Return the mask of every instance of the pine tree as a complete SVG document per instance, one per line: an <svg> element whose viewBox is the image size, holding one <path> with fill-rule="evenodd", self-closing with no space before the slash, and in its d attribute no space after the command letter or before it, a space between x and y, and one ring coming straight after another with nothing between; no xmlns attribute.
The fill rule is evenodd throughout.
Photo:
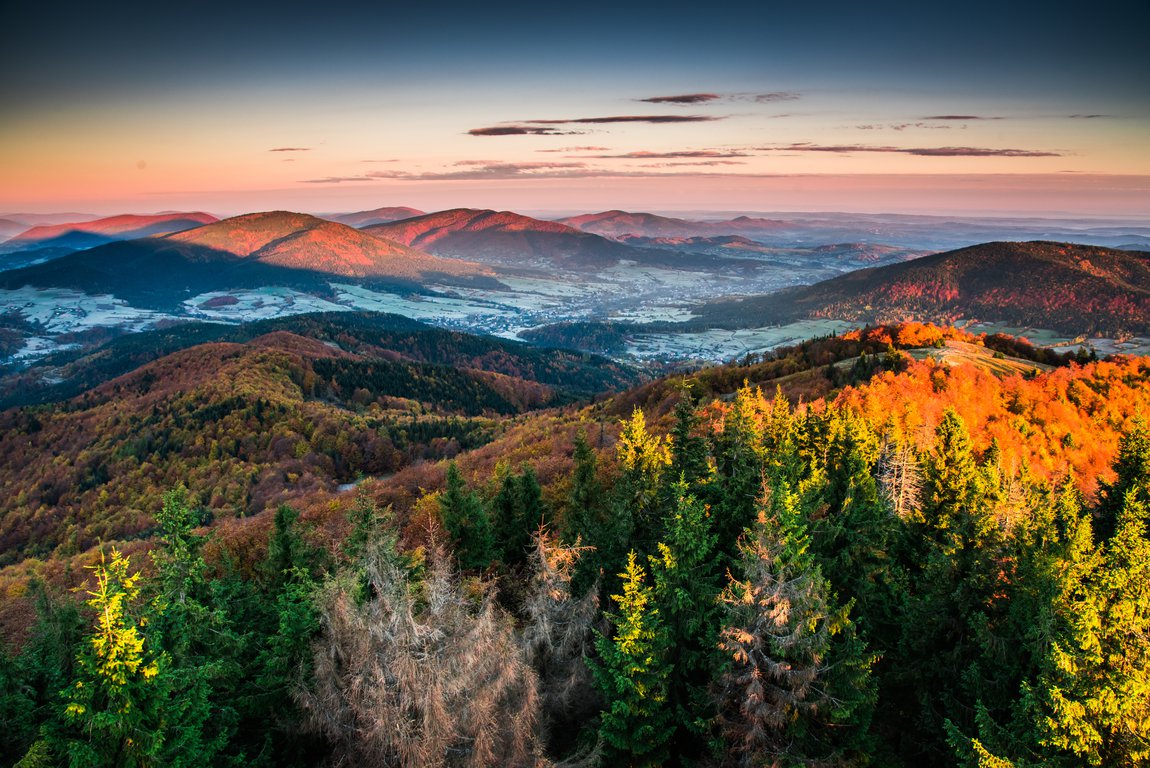
<svg viewBox="0 0 1150 768"><path fill-rule="evenodd" d="M1080 567L1071 573L1080 579L1062 599L1058 612L1060 624L1034 695L1043 745L1073 756L1075 762L1101 766L1139 766L1150 762L1150 542L1146 537L1146 508L1131 488L1119 513L1116 532L1106 544L1102 561L1096 572L1085 575Z"/></svg>
<svg viewBox="0 0 1150 768"><path fill-rule="evenodd" d="M832 604L829 587L807 551L807 543L793 494L779 492L779 517L762 517L742 545L742 580L732 577L721 598L726 606L726 619L720 643L731 664L721 680L719 696L721 724L729 750L740 766L849 764L862 758L870 748L867 734L875 699L869 669L875 661L855 635L848 613L849 606L837 607Z"/></svg>
<svg viewBox="0 0 1150 768"><path fill-rule="evenodd" d="M1150 508L1150 426L1140 417L1120 439L1118 456L1114 463L1115 479L1111 484L1104 481L1099 484L1098 533L1100 540L1105 540L1116 530L1118 516L1124 504L1128 492L1133 491L1138 501Z"/></svg>
<svg viewBox="0 0 1150 768"><path fill-rule="evenodd" d="M669 759L669 744L675 728L674 714L668 703L668 681L670 669L666 661L665 636L652 588L645 583L646 575L633 550L628 555L626 569L618 575L622 580L622 593L611 596L618 608L618 613L610 617L614 628L614 637L599 635L596 645L600 659L591 665L597 684L606 702L600 723L600 735L604 764L641 768L661 766Z"/></svg>
<svg viewBox="0 0 1150 768"><path fill-rule="evenodd" d="M531 533L547 520L539 484L533 469L528 465L519 476L506 471L501 476L499 489L491 502L491 508L496 548L500 551L502 562L508 566L518 566L526 563L531 540Z"/></svg>
<svg viewBox="0 0 1150 768"><path fill-rule="evenodd" d="M633 524L633 541L643 553L651 553L660 534L659 527L661 520L661 495L663 476L671 460L669 449L662 438L649 432L643 412L636 406L630 419L623 422L623 427L618 440L617 453L621 469L621 476L616 489L616 499L626 510L623 514L629 517Z"/></svg>
<svg viewBox="0 0 1150 768"><path fill-rule="evenodd" d="M881 494L871 469L876 445L863 424L848 414L835 414L832 430L826 490L821 500L822 512L812 524L811 543L824 574L842 600L854 602L855 622L868 640L886 647L897 641L897 604L901 599L902 570L890 555L890 548L898 533L898 520Z"/></svg>
<svg viewBox="0 0 1150 768"><path fill-rule="evenodd" d="M67 691L65 719L73 728L74 735L63 744L71 766L111 767L151 765L163 759L165 732L164 723L168 684L165 674L167 659L147 644L142 629L147 620L140 600L139 573L131 573L129 560L113 548L110 561L103 557L94 570L95 586L87 603L95 611L96 625L78 657L78 676Z"/></svg>
<svg viewBox="0 0 1150 768"><path fill-rule="evenodd" d="M709 510L687 493L687 484L681 482L674 485L675 505L665 523L665 539L657 545L657 554L650 558L655 600L664 637L661 642L667 653L660 661L668 667L667 686L668 707L672 715L675 729L669 745L676 764L690 765L705 757L711 748L711 729L716 712L708 688L719 665L717 654L719 615L718 595L720 591L716 543Z"/></svg>
<svg viewBox="0 0 1150 768"><path fill-rule="evenodd" d="M737 393L715 441L714 453L719 480L716 484L718 492L713 508L716 519L715 524L720 550L729 555L734 555L739 537L745 528L753 524L756 513L756 503L761 494L768 457L773 460L794 446L790 441L790 418L789 405L779 404L781 411L776 418L773 412L769 427L776 431L764 433L758 426L756 412L761 396L744 385Z"/></svg>
<svg viewBox="0 0 1150 768"><path fill-rule="evenodd" d="M575 437L573 458L574 466L571 481L571 489L563 522L562 537L565 544L571 545L581 539L584 544L590 544L595 533L599 531L606 518L606 501L604 489L598 475L597 455L587 440L585 432L581 430Z"/></svg>
<svg viewBox="0 0 1150 768"><path fill-rule="evenodd" d="M486 568L495 557L495 542L488 513L481 499L473 492L467 489L455 463L450 462L447 472L445 489L439 498L440 518L454 544L460 567L465 569Z"/></svg>
<svg viewBox="0 0 1150 768"><path fill-rule="evenodd" d="M685 381L681 387L680 398L674 409L675 422L671 432L670 441L671 460L669 467L670 475L674 480L685 482L690 488L695 489L708 479L709 473L706 439L696 434L699 424L699 419L694 398L690 392L690 381Z"/></svg>
<svg viewBox="0 0 1150 768"><path fill-rule="evenodd" d="M936 429L936 442L924 466L925 489L921 513L907 524L903 555L910 582L901 617L902 637L897 650L891 654L893 681L900 690L893 705L920 724L913 750L924 750L936 761L949 754L946 719L963 732L973 732L976 702L990 704L1018 689L1019 673L1005 656L984 654L982 650L1003 634L1007 621L1010 585L1006 569L1006 537L998 525L962 418L949 409Z"/></svg>

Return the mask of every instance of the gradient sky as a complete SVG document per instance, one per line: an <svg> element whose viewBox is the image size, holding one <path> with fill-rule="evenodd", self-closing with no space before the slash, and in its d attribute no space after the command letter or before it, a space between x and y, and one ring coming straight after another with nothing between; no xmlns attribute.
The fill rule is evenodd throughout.
<svg viewBox="0 0 1150 768"><path fill-rule="evenodd" d="M618 207L654 210L823 210L1150 215L1150 1L1136 0L1066 3L636 3L367 4L281 2L268 7L218 2L179 4L38 2L7 0L0 27L0 211L81 210L102 213L198 208L220 214L277 208L332 212L402 204L428 209L462 206L560 212Z"/></svg>

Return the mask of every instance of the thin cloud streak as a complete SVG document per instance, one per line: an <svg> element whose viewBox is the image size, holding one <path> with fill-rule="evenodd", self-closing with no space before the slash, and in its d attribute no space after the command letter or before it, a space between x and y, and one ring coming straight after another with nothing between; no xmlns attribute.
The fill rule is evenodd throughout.
<svg viewBox="0 0 1150 768"><path fill-rule="evenodd" d="M527 120L522 122L532 125L598 124L627 123L643 123L656 124L706 122L726 119L721 116L689 115L623 115L614 116L568 119L547 119Z"/></svg>
<svg viewBox="0 0 1150 768"><path fill-rule="evenodd" d="M572 157L588 159L637 159L641 160L698 158L703 159L728 158L739 158L751 156L745 152L739 151L695 150L686 150L684 151L658 152L644 151L636 151L620 154L576 155Z"/></svg>
<svg viewBox="0 0 1150 768"><path fill-rule="evenodd" d="M849 145L820 145L805 143L797 143L774 147L758 147L762 151L814 152L847 154L860 152L867 153L897 153L930 157L1062 157L1063 153L1037 150L984 148L978 147L903 147L853 144Z"/></svg>
<svg viewBox="0 0 1150 768"><path fill-rule="evenodd" d="M473 136L500 136L533 135L551 136L556 135L578 135L579 131L563 131L552 128L535 125L503 125L471 129L466 132Z"/></svg>
<svg viewBox="0 0 1150 768"><path fill-rule="evenodd" d="M934 115L921 118L922 120L943 121L966 121L989 120L1002 120L1006 118L999 116L961 115Z"/></svg>
<svg viewBox="0 0 1150 768"><path fill-rule="evenodd" d="M464 169L432 172L378 171L356 176L331 176L299 181L305 184L334 184L346 182L379 181L395 180L400 181L459 181L533 179L634 178L683 176L713 176L719 174L713 173L670 172L658 173L636 170L613 170L589 167L582 163L491 163L477 165L470 161L463 161L456 166L462 165ZM686 165L723 165L740 164L733 161L707 161L696 163L660 164L640 167L676 167Z"/></svg>
<svg viewBox="0 0 1150 768"><path fill-rule="evenodd" d="M311 147L278 147L276 148L272 148L267 151L271 152L300 152L311 151Z"/></svg>
<svg viewBox="0 0 1150 768"><path fill-rule="evenodd" d="M711 93L695 93L679 95L651 97L637 100L642 102L659 104L666 103L670 104L691 105L709 102L721 99L722 95Z"/></svg>

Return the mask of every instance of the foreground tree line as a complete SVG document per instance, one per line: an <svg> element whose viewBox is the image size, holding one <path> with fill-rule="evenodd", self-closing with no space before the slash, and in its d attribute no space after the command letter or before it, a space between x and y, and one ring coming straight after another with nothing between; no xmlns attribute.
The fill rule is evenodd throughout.
<svg viewBox="0 0 1150 768"><path fill-rule="evenodd" d="M1140 423L1122 437L1113 481L1085 500L1072 477L1040 482L993 444L978 452L959 414L946 410L925 450L840 406L798 409L745 387L732 399L697 408L685 391L668 434L653 434L639 409L623 423L612 462L578 439L565 503L549 509L532 471L500 467L486 489L470 489L452 464L443 490L428 498L436 520L418 546L400 540L391 513L361 497L339 550L316 548L292 508L280 507L262 563L206 562L198 510L181 488L168 493L155 517L160 536L148 563L133 563L113 549L94 567L84 610L33 585L39 619L20 652L0 657L0 757L22 766L268 765L505 766L809 765L1130 766L1150 763L1150 432Z"/></svg>

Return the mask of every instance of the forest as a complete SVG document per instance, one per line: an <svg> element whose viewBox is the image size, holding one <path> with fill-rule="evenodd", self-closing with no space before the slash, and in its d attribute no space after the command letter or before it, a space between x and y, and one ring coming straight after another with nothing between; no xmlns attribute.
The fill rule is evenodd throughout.
<svg viewBox="0 0 1150 768"><path fill-rule="evenodd" d="M26 579L4 581L6 602L23 606L28 621L9 631L0 669L0 761L22 766L269 765L492 766L1135 766L1150 763L1150 424L1150 360L1053 358L1013 338L979 338L986 363L1034 358L1024 374L996 375L988 369L905 352L975 341L952 330L912 325L869 329L735 365L666 378L595 403L530 414L448 459L430 456L343 496L315 495L212 524L212 498L171 472L142 499L148 537L101 544L60 570L25 568ZM330 371L317 382L354 374L375 387L376 373L354 366ZM255 416L250 401L234 432Z"/></svg>

